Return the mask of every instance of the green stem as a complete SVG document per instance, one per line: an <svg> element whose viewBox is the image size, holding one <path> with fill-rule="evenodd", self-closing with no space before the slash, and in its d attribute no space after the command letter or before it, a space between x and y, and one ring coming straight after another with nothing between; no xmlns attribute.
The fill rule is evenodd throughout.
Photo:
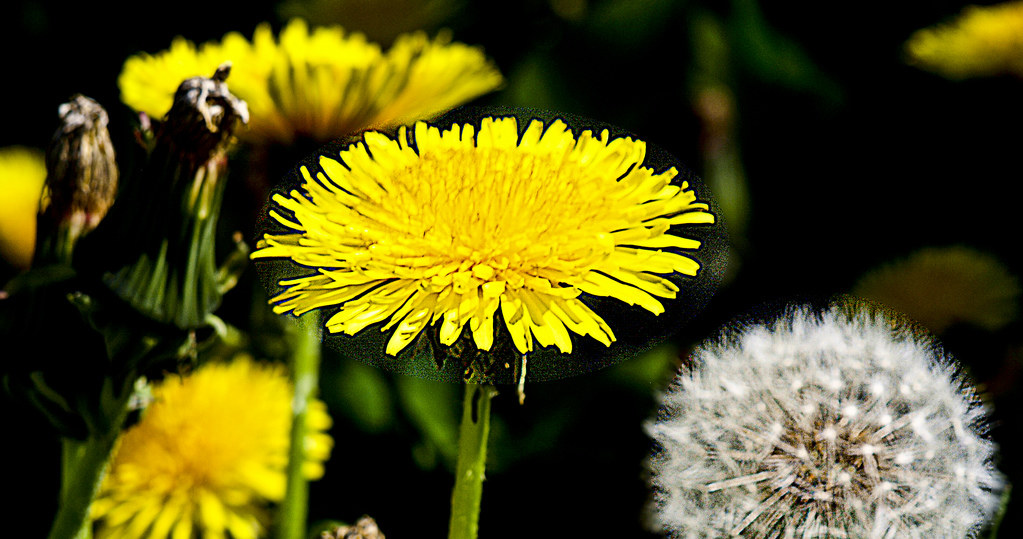
<svg viewBox="0 0 1023 539"><path fill-rule="evenodd" d="M488 385L466 384L462 418L459 435L459 444L448 539L476 539L478 534L478 525L490 424L491 399L498 393L495 387Z"/></svg>
<svg viewBox="0 0 1023 539"><path fill-rule="evenodd" d="M292 406L292 426L290 436L289 460L287 470L287 487L285 497L279 509L277 535L278 539L305 539L308 513L308 483L303 473L303 464L305 460L304 449L306 434L306 418L308 403L314 396L318 385L318 375L321 353L321 329L319 311L310 311L288 325L287 332L291 353L291 368L294 384L294 396Z"/></svg>
<svg viewBox="0 0 1023 539"><path fill-rule="evenodd" d="M77 469L79 461L81 460L87 443L70 438L62 438L61 487L59 497L60 501L66 499L74 481L73 480L75 476L72 472Z"/></svg>
<svg viewBox="0 0 1023 539"><path fill-rule="evenodd" d="M85 442L65 438L63 442L62 459L63 468L59 508L49 535L49 539L88 539L92 537L89 510L93 500L98 491L115 445L128 411L128 403L132 392L128 391L117 403L118 409L114 418L105 432L90 436Z"/></svg>
<svg viewBox="0 0 1023 539"><path fill-rule="evenodd" d="M988 539L996 539L999 533L999 529L1007 510L1011 498L1012 488L1012 484L1007 484L1003 490L999 506L995 514L988 533Z"/></svg>

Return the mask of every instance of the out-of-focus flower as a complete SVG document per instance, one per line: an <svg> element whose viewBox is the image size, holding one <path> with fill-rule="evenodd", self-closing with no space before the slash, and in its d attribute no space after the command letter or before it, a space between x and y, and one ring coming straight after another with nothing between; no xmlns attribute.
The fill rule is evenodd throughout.
<svg viewBox="0 0 1023 539"><path fill-rule="evenodd" d="M258 363L243 355L228 363L210 362L185 377L170 377L153 389L153 399L140 422L124 432L91 512L98 523L98 538L227 537L239 539L261 537L265 524L265 504L282 500L285 492L293 391L283 366ZM333 441L325 432L331 423L324 403L312 400L307 421L305 474L312 479L320 478Z"/></svg>
<svg viewBox="0 0 1023 539"><path fill-rule="evenodd" d="M1023 76L1023 2L1016 1L989 6L967 6L955 20L916 31L906 42L905 47L909 63L951 79L1007 74Z"/></svg>
<svg viewBox="0 0 1023 539"><path fill-rule="evenodd" d="M285 290L274 298L276 312L302 313L320 307L341 307L325 324L331 332L353 335L373 324L383 323L382 332L394 328L385 352L396 356L428 326L440 321L438 342L449 347L460 338L467 323L477 350L488 351L495 342L495 318L499 317L520 354L534 350L534 339L542 346L556 346L562 353L572 352L571 334L587 335L608 346L616 339L612 330L583 300L582 294L609 297L659 314L665 310L659 298L674 298L679 288L662 275L678 273L694 277L701 266L691 255L701 242L669 233L673 225L710 224L715 219L686 182L672 183L678 172L674 167L658 173L644 165L646 144L631 138L611 138L609 131L573 133L564 122L532 120L521 133L515 117L484 117L477 132L473 124L455 124L443 130L419 121L411 130L400 128L396 141L379 132L366 133L363 141L340 152L340 161L322 156L318 172L302 168L303 189L275 195L271 216L293 232L265 235L253 257L282 257L313 270L311 274L280 281Z"/></svg>
<svg viewBox="0 0 1023 539"><path fill-rule="evenodd" d="M14 267L24 269L30 265L34 249L36 233L36 216L38 211L46 173L43 151L25 147L0 147L0 255Z"/></svg>
<svg viewBox="0 0 1023 539"><path fill-rule="evenodd" d="M646 428L658 445L650 464L654 491L653 526L675 537L843 537L884 538L975 537L996 509L1004 478L993 468L994 445L983 436L988 413L947 356L933 343L866 312L849 316L836 309L819 316L798 309L772 324L743 327L695 350L693 371L682 373L661 398L661 412Z"/></svg>
<svg viewBox="0 0 1023 539"><path fill-rule="evenodd" d="M878 302L910 317L936 334L940 334L955 323L966 323L988 330L997 330L1017 318L1020 293L1020 282L993 256L968 247L955 246L923 249L903 259L881 267L865 275L857 282L852 291L853 295Z"/></svg>
<svg viewBox="0 0 1023 539"><path fill-rule="evenodd" d="M251 42L238 33L229 33L219 42L209 42L198 47L182 38L174 40L169 50L153 55L144 53L127 59L118 81L125 104L158 119L168 112L177 83L189 77L207 74L226 60L234 64L231 85L233 93L247 102L251 113L250 129L240 135L255 142L290 143L295 137L308 137L322 142L368 129L384 129L434 116L497 88L504 79L479 48L451 42L447 33L430 40L424 33L401 35L386 53L359 33L347 34L338 26L309 29L304 20L291 20L276 40L268 23L257 27Z"/></svg>

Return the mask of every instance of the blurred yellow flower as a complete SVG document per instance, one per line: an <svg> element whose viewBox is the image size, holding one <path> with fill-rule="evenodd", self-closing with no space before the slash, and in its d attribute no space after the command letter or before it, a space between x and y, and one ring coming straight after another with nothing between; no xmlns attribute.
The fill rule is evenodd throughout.
<svg viewBox="0 0 1023 539"><path fill-rule="evenodd" d="M36 220L46 174L44 155L42 151L23 147L0 148L0 255L14 267L23 269L29 267L33 255L36 233Z"/></svg>
<svg viewBox="0 0 1023 539"><path fill-rule="evenodd" d="M1019 281L994 257L967 247L925 248L904 259L883 266L863 276L854 286L853 295L875 301L904 314L938 335L956 323L967 323L989 330L996 330L1012 321L1017 316L1020 287Z"/></svg>
<svg viewBox="0 0 1023 539"><path fill-rule="evenodd" d="M967 6L955 20L932 27L918 30L906 41L905 48L909 63L951 79L962 79L970 77L1009 74L1023 76L1023 2L1016 1L984 7Z"/></svg>
<svg viewBox="0 0 1023 539"><path fill-rule="evenodd" d="M293 391L283 366L260 364L243 355L228 363L208 363L189 376L169 378L154 389L152 402L141 421L123 434L109 469L91 512L98 524L97 538L187 538L191 537L247 539L263 535L265 504L282 500L285 492ZM331 423L324 404L313 400L309 409L305 472L312 480L323 475L322 462L328 458L333 440L325 432Z"/></svg>
<svg viewBox="0 0 1023 539"><path fill-rule="evenodd" d="M250 42L237 32L228 33L222 40L197 46L181 37L174 40L169 50L153 55L144 53L128 58L118 79L123 101L132 108L159 119L168 111L174 92L181 80L210 73L225 60L233 63L230 90L247 103L251 116L249 129L238 134L253 141L287 143L300 136L323 141L369 129L384 129L434 116L493 90L504 82L500 73L479 48L450 42L450 36L444 33L431 40L423 32L401 35L386 53L359 33L346 33L338 26L310 29L304 21L295 18L275 38L268 23L257 27Z"/></svg>
<svg viewBox="0 0 1023 539"><path fill-rule="evenodd" d="M573 348L570 333L589 336L608 346L616 339L610 327L579 297L582 293L613 298L660 315L664 308L658 298L674 298L679 288L660 274L696 275L701 265L684 251L699 249L700 241L669 234L669 226L714 223L714 217L684 181L674 185L675 167L658 173L644 165L646 143L585 130L576 136L563 121L531 121L520 136L516 117L482 118L478 134L472 124L456 124L443 131L420 121L413 126L414 142L410 142L408 129L402 126L395 141L380 132L365 133L364 141L340 152L340 161L322 156L318 172L302 167L304 192L274 195L272 217L295 233L265 235L253 257L281 257L312 270L310 275L280 281L285 291L273 298L276 311L299 314L320 307L339 306L341 310L326 320L328 330L353 335L373 324L386 321L381 330L396 328L385 349L392 356L408 346L426 326L441 320L439 342L453 345L468 324L478 350L490 350L495 338L494 319L498 310L516 348L523 353L533 351L534 341L569 354Z"/></svg>

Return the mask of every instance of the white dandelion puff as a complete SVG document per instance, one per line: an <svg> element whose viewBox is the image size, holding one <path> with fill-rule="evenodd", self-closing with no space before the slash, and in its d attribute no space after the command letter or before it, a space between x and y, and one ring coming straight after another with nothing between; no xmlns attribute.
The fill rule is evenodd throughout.
<svg viewBox="0 0 1023 539"><path fill-rule="evenodd" d="M817 315L801 308L771 324L742 328L694 351L695 368L680 375L662 396L659 417L645 427L658 446L649 462L652 489L651 527L677 538L741 537L754 538L974 538L994 513L1004 481L992 462L997 448L985 436L988 412L947 355L928 339L868 313L847 314L834 310Z"/></svg>

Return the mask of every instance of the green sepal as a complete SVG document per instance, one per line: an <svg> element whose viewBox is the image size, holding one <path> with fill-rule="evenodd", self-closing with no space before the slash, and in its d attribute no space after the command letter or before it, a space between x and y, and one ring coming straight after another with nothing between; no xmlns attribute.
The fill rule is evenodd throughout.
<svg viewBox="0 0 1023 539"><path fill-rule="evenodd" d="M155 131L155 141L138 168L127 178L111 210L96 230L84 239L76 250L73 264L83 273L100 280L119 298L150 319L188 331L204 325L207 316L219 306L223 292L232 285L238 264L232 260L222 269L216 263L216 243L217 223L225 191L228 155L235 126L248 120L247 106L229 92L224 82L230 71L229 63L217 68L212 78L196 77L185 80L175 93L174 104Z"/></svg>

